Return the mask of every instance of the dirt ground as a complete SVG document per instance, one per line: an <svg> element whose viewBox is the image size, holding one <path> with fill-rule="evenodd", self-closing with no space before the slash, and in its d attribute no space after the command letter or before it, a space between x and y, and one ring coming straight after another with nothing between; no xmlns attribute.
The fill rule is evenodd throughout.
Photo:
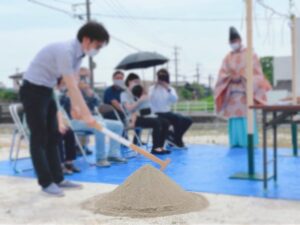
<svg viewBox="0 0 300 225"><path fill-rule="evenodd" d="M210 204L208 208L203 211L179 215L154 218L137 219L121 217L112 217L94 214L81 208L81 203L94 196L113 190L114 185L100 184L84 183L84 189L80 190L66 191L66 196L62 198L49 197L42 194L34 179L0 176L0 224L89 224L135 225L140 224L167 225L222 224L300 224L300 202L294 201L272 200L247 197L242 197L210 194L202 193L208 200ZM185 140L187 143L208 144L228 144L226 130L226 126L223 124L216 126L201 124L197 124L188 133ZM0 160L7 160L11 138L12 126L0 126ZM289 127L284 127L280 130L279 137L279 142L281 147L290 147L290 131ZM22 154L26 155L28 151L23 149Z"/></svg>

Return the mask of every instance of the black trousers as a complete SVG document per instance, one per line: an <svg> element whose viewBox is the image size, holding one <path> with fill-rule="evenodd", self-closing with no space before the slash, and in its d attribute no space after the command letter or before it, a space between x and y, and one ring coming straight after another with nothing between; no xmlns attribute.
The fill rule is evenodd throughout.
<svg viewBox="0 0 300 225"><path fill-rule="evenodd" d="M162 118L156 117L157 118L147 117L143 117L139 116L137 118L135 126L137 127L146 128L151 128L153 129L152 133L153 145L152 149L155 149L159 147L163 147L168 134L169 126L169 122L166 120Z"/></svg>
<svg viewBox="0 0 300 225"><path fill-rule="evenodd" d="M53 94L53 90L46 87L33 84L25 80L20 89L20 98L24 108L25 116L30 132L30 149L32 161L38 179L38 183L43 187L46 187L53 182L56 183L63 181L63 175L61 167L58 146L58 136L59 134L57 120L57 109Z"/></svg>
<svg viewBox="0 0 300 225"><path fill-rule="evenodd" d="M71 129L68 129L65 134L60 134L59 137L59 148L61 160L62 164L63 163L67 161L72 161L76 159L76 143L74 133Z"/></svg>
<svg viewBox="0 0 300 225"><path fill-rule="evenodd" d="M161 118L168 120L168 121L174 128L174 137L175 144L179 145L179 146L183 145L183 141L182 139L184 134L192 124L192 119L188 117L175 113L171 112L166 112L168 113L157 113L157 115Z"/></svg>
<svg viewBox="0 0 300 225"><path fill-rule="evenodd" d="M105 119L118 120L118 119L115 114L114 112L108 112L107 114L106 112L103 116ZM116 111L118 114L120 118L123 122L124 124L125 122L125 117L124 113L121 112L117 110Z"/></svg>

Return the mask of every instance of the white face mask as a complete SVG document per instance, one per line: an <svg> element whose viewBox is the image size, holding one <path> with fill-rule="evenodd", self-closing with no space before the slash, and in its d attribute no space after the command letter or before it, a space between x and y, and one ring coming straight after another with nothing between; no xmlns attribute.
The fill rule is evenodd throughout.
<svg viewBox="0 0 300 225"><path fill-rule="evenodd" d="M94 49L86 50L84 51L85 55L90 56L88 57L92 57L98 54L99 50L100 49L96 49L92 48Z"/></svg>
<svg viewBox="0 0 300 225"><path fill-rule="evenodd" d="M125 85L123 80L113 80L113 84L116 86L120 87L124 87Z"/></svg>
<svg viewBox="0 0 300 225"><path fill-rule="evenodd" d="M240 43L232 43L234 44L230 44L231 49L234 51L235 51L239 50L241 46Z"/></svg>

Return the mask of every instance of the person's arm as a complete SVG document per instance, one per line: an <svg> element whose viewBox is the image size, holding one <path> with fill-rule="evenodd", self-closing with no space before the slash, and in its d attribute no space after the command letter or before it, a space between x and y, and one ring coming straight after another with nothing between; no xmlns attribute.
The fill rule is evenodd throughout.
<svg viewBox="0 0 300 225"><path fill-rule="evenodd" d="M77 81L76 80L74 76L70 75L65 75L67 76L63 76L64 81L68 90L69 95L71 100L72 109L74 109L79 117L81 119L85 121L88 125L92 127L96 124L96 120L93 117L86 103L85 102L83 97L78 87Z"/></svg>
<svg viewBox="0 0 300 225"><path fill-rule="evenodd" d="M65 134L66 130L67 132L68 126L66 126L64 120L63 115L61 111L58 111L57 114L58 125L59 131L61 134Z"/></svg>
<svg viewBox="0 0 300 225"><path fill-rule="evenodd" d="M128 101L124 101L124 105L125 109L131 112L137 111L136 110L140 105L141 104L145 101L148 100L148 96L146 95L142 95L138 100L132 103L131 103Z"/></svg>
<svg viewBox="0 0 300 225"><path fill-rule="evenodd" d="M169 85L171 84L166 83L168 82L160 81L159 84L160 85L167 91L168 95L168 100L167 98L168 103L171 103L172 104L177 102L178 98L177 94L174 88Z"/></svg>
<svg viewBox="0 0 300 225"><path fill-rule="evenodd" d="M114 99L111 101L111 105L116 109L117 109L117 110L122 112L123 111L121 105L118 100Z"/></svg>
<svg viewBox="0 0 300 225"><path fill-rule="evenodd" d="M169 88L167 90L169 94L168 97L169 97L168 100L171 104L173 104L177 102L178 101L178 97L176 91L173 87L169 86Z"/></svg>
<svg viewBox="0 0 300 225"><path fill-rule="evenodd" d="M123 110L120 103L114 96L112 92L112 88L109 88L105 90L103 100L105 104L110 104L117 110L121 112L123 112Z"/></svg>

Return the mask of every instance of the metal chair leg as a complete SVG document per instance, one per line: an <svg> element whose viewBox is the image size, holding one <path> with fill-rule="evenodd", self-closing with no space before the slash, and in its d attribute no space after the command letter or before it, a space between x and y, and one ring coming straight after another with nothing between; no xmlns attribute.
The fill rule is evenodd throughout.
<svg viewBox="0 0 300 225"><path fill-rule="evenodd" d="M14 150L16 138L18 134L18 130L16 129L15 128L12 138L12 142L10 148L9 157L9 161L12 161L13 160L12 157Z"/></svg>
<svg viewBox="0 0 300 225"><path fill-rule="evenodd" d="M75 135L75 140L83 157L86 162L91 166L95 165L95 164L90 162L88 159L84 149L83 149L79 139L77 135L75 133L74 137Z"/></svg>
<svg viewBox="0 0 300 225"><path fill-rule="evenodd" d="M19 157L20 148L22 140L23 140L23 136L20 136L19 140L18 141L17 146L16 153L14 161L13 168L16 173L17 173L21 172L17 169L17 164Z"/></svg>

